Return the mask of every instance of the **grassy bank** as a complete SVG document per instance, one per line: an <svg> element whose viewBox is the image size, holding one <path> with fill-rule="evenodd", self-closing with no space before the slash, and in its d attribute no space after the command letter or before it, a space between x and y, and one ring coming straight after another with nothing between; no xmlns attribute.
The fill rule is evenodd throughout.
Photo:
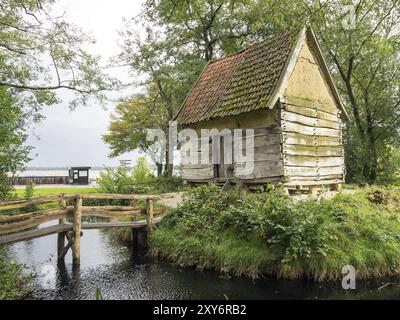
<svg viewBox="0 0 400 320"><path fill-rule="evenodd" d="M150 237L151 253L168 259L181 266L192 267L199 269L213 269L223 273L234 275L242 275L255 278L265 275L288 279L308 278L317 281L342 279L341 268L346 265L352 265L356 268L358 279L394 275L398 274L400 269L400 190L391 191L374 189L362 189L351 195L339 194L334 199L320 201L308 200L296 204L286 197L277 197L273 191L261 194L246 194L236 190L221 193L219 188L211 186L196 188L182 205L169 213Z"/></svg>

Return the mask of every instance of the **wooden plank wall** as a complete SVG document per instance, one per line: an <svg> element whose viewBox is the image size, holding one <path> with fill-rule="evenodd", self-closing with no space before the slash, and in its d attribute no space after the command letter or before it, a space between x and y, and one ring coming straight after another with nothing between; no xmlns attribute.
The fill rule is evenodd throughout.
<svg viewBox="0 0 400 320"><path fill-rule="evenodd" d="M254 169L252 173L243 175L241 169L245 166L245 162L234 162L234 178L248 182L256 182L265 183L269 181L273 182L283 179L283 172L282 141L282 134L278 122L275 125L267 126L260 128L254 129L254 159L253 163ZM189 181L208 181L213 179L213 165L193 164L181 165L181 170L182 178ZM242 155L246 157L246 136L243 134L242 141ZM210 161L211 157L212 147L210 143ZM238 142L233 139L233 146ZM198 159L200 159L200 155L199 153ZM224 142L221 139L221 144Z"/></svg>
<svg viewBox="0 0 400 320"><path fill-rule="evenodd" d="M245 165L244 163L236 162L234 165L234 176L239 179L247 182L251 182L251 180L264 182L280 180L283 176L283 162L281 144L282 134L278 122L274 125L268 126L261 128L254 129L254 169L251 174L241 175L239 169ZM244 149L246 148L245 138L244 136L242 146L244 155L246 154Z"/></svg>
<svg viewBox="0 0 400 320"><path fill-rule="evenodd" d="M317 185L343 183L345 176L344 153L342 141L342 121L340 117L340 111L336 108L324 106L317 102L300 98L286 97L286 102L282 104L281 110L282 144L282 148L284 160L284 173L287 186L298 185Z"/></svg>

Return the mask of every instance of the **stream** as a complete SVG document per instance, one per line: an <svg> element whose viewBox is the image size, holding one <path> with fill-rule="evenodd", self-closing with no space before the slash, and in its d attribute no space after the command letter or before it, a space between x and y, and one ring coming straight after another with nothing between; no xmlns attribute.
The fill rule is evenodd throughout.
<svg viewBox="0 0 400 320"><path fill-rule="evenodd" d="M66 256L65 264L57 266L56 254L57 250L57 236L54 235L14 244L7 247L9 256L19 263L24 264L37 274L32 283L32 292L28 299L96 299L96 289L101 289L103 299L193 299L240 299L400 299L400 279L385 279L374 281L357 281L357 290L343 290L340 281L333 283L316 283L308 281L292 281L269 279L252 280L245 278L231 278L223 277L211 271L203 272L187 269L181 269L171 264L153 258L135 254L132 249L118 242L108 231L100 230L85 230L81 243L81 265L79 269L73 268L71 263L72 259L70 251Z"/></svg>

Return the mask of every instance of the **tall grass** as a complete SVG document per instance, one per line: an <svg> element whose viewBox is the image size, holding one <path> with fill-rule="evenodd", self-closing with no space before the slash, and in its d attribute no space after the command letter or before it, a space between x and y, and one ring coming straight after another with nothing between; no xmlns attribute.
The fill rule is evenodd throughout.
<svg viewBox="0 0 400 320"><path fill-rule="evenodd" d="M317 281L338 279L342 277L341 271L343 266L350 264L356 268L358 278L371 278L398 274L400 269L400 190L364 189L350 195L340 194L330 200L310 200L294 203L287 197L279 197L272 191L261 194L246 194L238 190L223 193L217 186L195 188L182 205L169 213L150 237L151 254L168 258L181 266L189 266L201 269L214 269L222 273L247 276L255 278L265 275L288 279L308 278Z"/></svg>

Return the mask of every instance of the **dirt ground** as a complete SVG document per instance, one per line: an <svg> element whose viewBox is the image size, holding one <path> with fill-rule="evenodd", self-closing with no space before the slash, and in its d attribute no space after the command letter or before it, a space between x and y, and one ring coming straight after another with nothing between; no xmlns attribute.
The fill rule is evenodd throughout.
<svg viewBox="0 0 400 320"><path fill-rule="evenodd" d="M183 198L185 193L183 192L178 192L176 193L168 193L160 195L161 199L158 202L168 207L175 208L183 201Z"/></svg>

